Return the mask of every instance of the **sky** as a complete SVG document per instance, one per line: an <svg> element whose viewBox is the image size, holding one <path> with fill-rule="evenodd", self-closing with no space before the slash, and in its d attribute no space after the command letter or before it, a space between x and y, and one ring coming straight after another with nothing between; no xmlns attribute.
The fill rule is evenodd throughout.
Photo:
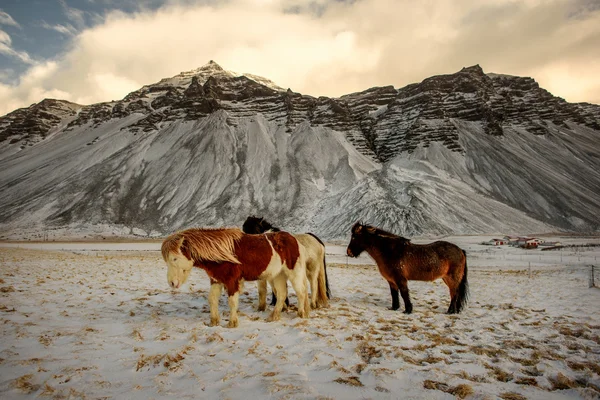
<svg viewBox="0 0 600 400"><path fill-rule="evenodd" d="M1 0L0 5L0 116L48 97L68 100L83 105L120 99L142 86L202 66L212 59L227 70L264 76L282 87L313 96L339 96L377 86L392 85L399 88L434 75L453 73L466 66L478 64L487 72L533 77L544 88L568 101L600 104L600 0L425 0L22 0Z"/></svg>

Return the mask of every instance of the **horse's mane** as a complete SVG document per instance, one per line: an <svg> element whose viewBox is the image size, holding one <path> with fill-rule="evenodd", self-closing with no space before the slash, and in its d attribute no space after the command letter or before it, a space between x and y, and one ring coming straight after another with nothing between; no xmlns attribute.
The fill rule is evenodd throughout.
<svg viewBox="0 0 600 400"><path fill-rule="evenodd" d="M208 228L204 229L192 228L186 230L180 231L171 235L164 240L161 248L162 256L166 260L170 252L176 253L180 251L185 255L196 261L229 262L240 264L234 252L235 243L243 236L243 232L237 228L218 228L214 229Z"/></svg>
<svg viewBox="0 0 600 400"><path fill-rule="evenodd" d="M366 230L369 234L388 239L393 239L398 241L404 244L410 244L410 239L405 238L377 227L371 225L365 224L359 221L353 226L352 231L354 232L356 228L361 227Z"/></svg>

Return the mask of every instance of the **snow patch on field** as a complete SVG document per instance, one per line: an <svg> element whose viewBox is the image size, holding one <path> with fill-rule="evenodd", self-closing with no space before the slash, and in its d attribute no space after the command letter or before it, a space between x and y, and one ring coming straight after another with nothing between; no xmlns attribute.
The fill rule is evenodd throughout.
<svg viewBox="0 0 600 400"><path fill-rule="evenodd" d="M257 296L255 284L248 282L240 299L240 328L225 329L228 314L226 297L221 297L222 327L208 327L208 278L198 269L181 291L170 291L166 281L166 269L157 249L160 243L115 244L99 243L51 243L41 250L25 248L43 244L4 243L0 251L0 334L0 397L15 399L36 397L63 398L233 398L441 398L472 395L478 398L501 397L518 399L597 398L600 393L600 289L588 287L588 263L600 256L599 250L544 252L479 246L482 237L457 237L455 241L468 251L471 301L463 314L447 316L448 292L443 282L409 282L415 311L410 315L386 309L392 304L387 286L368 257L362 258L362 264L344 264L344 246L328 246L328 273L334 297L330 309L312 310L310 319L297 319L292 308L276 323L264 322L269 311L256 312Z"/></svg>

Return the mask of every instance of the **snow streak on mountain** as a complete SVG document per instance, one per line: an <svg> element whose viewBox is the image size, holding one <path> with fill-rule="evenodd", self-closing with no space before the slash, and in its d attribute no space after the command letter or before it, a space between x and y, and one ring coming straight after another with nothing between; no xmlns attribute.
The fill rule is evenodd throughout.
<svg viewBox="0 0 600 400"><path fill-rule="evenodd" d="M287 230L311 231L329 238L346 238L350 226L359 219L408 236L478 233L570 231L587 232L600 230L600 106L585 103L571 104L541 89L534 79L486 73L477 65L449 75L435 76L403 88L379 87L337 98L313 97L282 89L266 78L230 73L211 61L205 66L143 87L118 101L85 106L48 99L0 118L0 237L10 237L61 228L81 232L165 234L184 227L238 225L250 214L263 216Z"/></svg>

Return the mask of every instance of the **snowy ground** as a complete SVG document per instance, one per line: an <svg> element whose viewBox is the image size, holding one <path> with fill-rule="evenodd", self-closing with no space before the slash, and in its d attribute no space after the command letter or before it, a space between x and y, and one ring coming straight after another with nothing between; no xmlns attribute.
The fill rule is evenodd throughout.
<svg viewBox="0 0 600 400"><path fill-rule="evenodd" d="M312 310L310 320L297 319L294 312L284 313L280 322L265 323L268 312L256 312L257 296L255 284L247 283L240 301L240 328L227 330L227 298L221 298L221 310L225 312L221 327L208 327L207 277L197 270L182 290L172 291L166 283L166 269L158 251L160 243L1 243L0 248L0 395L1 399L42 398L212 398L216 399L285 398L357 399L370 398L488 398L523 399L600 398L600 288L589 288L589 264L599 264L600 247L558 251L525 250L478 245L485 237L463 237L449 239L468 251L471 300L464 314L447 316L448 294L444 283L409 282L415 312L410 315L388 310L391 300L388 287L368 257L346 262L343 246L328 246L328 273L334 296L330 309ZM598 238L559 238L564 243L599 243Z"/></svg>

